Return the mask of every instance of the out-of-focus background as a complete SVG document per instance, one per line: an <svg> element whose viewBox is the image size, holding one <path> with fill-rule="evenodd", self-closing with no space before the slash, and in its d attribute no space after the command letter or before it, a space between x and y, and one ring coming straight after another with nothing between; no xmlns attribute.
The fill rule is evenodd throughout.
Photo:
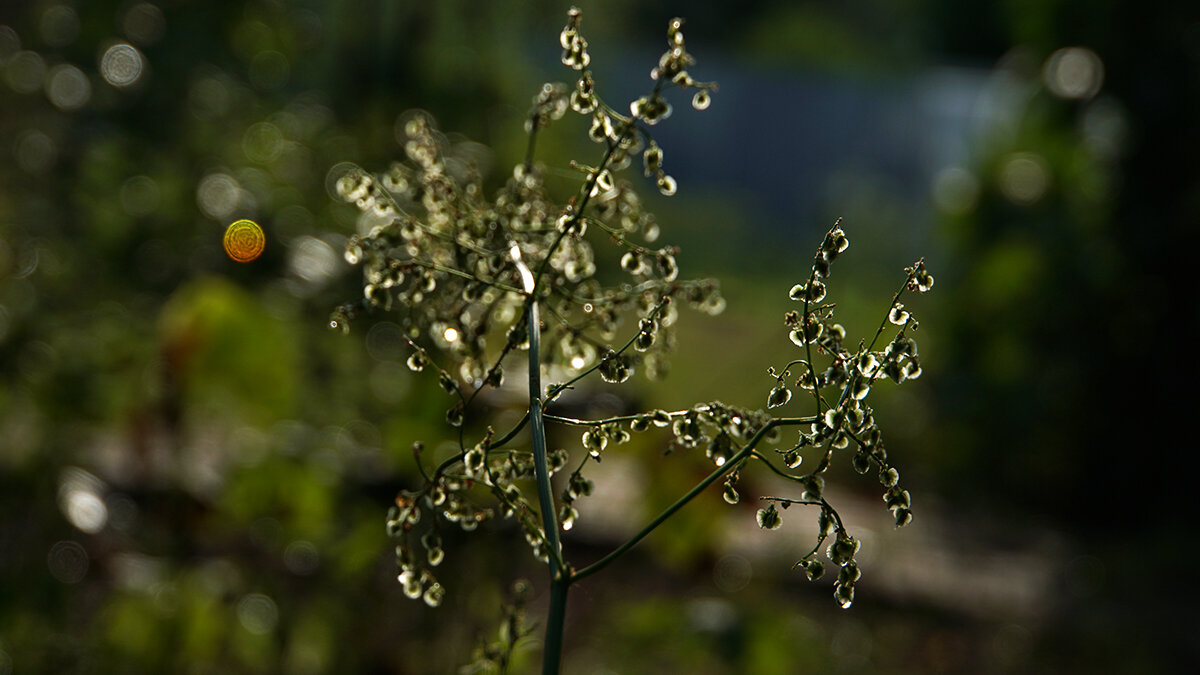
<svg viewBox="0 0 1200 675"><path fill-rule="evenodd" d="M1194 617L1197 540L1187 397L1197 302L1182 293L1200 213L1200 15L1186 3L750 0L746 2L581 1L600 94L614 104L645 91L671 16L683 15L696 78L721 82L710 109L700 114L679 98L673 117L654 129L680 191L668 201L644 185L668 242L682 245L682 275L720 277L730 308L717 319L684 314L680 345L667 381L594 391L596 406L682 407L714 398L761 407L771 383L764 370L795 355L780 319L824 231L840 216L852 243L829 286L852 336L872 330L908 263L924 255L937 281L934 292L908 303L917 314L925 377L873 398L891 452L914 499L914 524L895 532L873 481L838 466L829 489L863 543L864 577L850 611L835 607L829 579L809 584L789 566L812 545L812 515L786 511L783 530L763 534L754 524L753 498L729 508L713 489L615 566L573 589L567 631L567 673L1193 672L1200 658ZM520 575L532 580L531 619L538 619L546 582L518 531L502 526L446 540L446 601L436 610L403 598L383 520L394 493L417 482L410 444L444 439L444 396L430 377L408 372L396 325L373 315L344 336L327 328L330 309L360 293L358 273L340 255L355 218L326 191L328 169L346 159L377 170L401 156L394 123L408 109L427 109L445 130L491 147L489 185L499 185L524 150L523 116L542 81L572 81L556 42L568 5L548 2L5 0L0 18L0 672L455 672L481 638L495 633L504 589ZM606 458L567 551L584 563L606 551L705 473L704 460L656 447ZM551 189L564 198L576 188L567 161L595 161L584 120L569 114L540 143ZM225 226L245 216L265 227L267 252L251 265L231 262L220 248ZM751 497L784 489L764 476L747 474L741 490Z"/></svg>

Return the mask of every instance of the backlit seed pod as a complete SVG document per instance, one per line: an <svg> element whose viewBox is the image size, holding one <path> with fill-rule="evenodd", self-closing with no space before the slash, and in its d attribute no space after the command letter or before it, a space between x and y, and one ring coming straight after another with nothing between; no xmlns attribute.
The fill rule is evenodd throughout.
<svg viewBox="0 0 1200 675"><path fill-rule="evenodd" d="M589 429L582 434L582 442L583 446L593 458L599 458L601 451L605 449L608 439L596 429Z"/></svg>
<svg viewBox="0 0 1200 675"><path fill-rule="evenodd" d="M707 109L711 103L711 98L707 89L702 89L693 96L692 103L693 108L700 111Z"/></svg>
<svg viewBox="0 0 1200 675"><path fill-rule="evenodd" d="M578 517L578 511L572 506L568 504L564 504L561 508L559 514L560 526L564 531L568 531L572 529Z"/></svg>
<svg viewBox="0 0 1200 675"><path fill-rule="evenodd" d="M854 561L851 561L839 569L838 579L837 583L843 585L852 585L861 578L861 572L858 566Z"/></svg>
<svg viewBox="0 0 1200 675"><path fill-rule="evenodd" d="M905 363L903 367L904 373L906 379L916 379L920 377L922 373L922 369L919 363L916 359L911 359Z"/></svg>
<svg viewBox="0 0 1200 675"><path fill-rule="evenodd" d="M740 500L740 496L736 488L728 479L724 484L723 493L723 500L729 504L737 504Z"/></svg>
<svg viewBox="0 0 1200 675"><path fill-rule="evenodd" d="M414 372L421 372L429 362L423 352L418 351L413 353L406 361L407 367Z"/></svg>
<svg viewBox="0 0 1200 675"><path fill-rule="evenodd" d="M823 256L815 258L812 268L815 274L819 278L826 278L830 275L831 264L830 260Z"/></svg>
<svg viewBox="0 0 1200 675"><path fill-rule="evenodd" d="M879 364L878 360L873 352L866 352L859 357L856 362L856 367L860 374L869 378L874 373Z"/></svg>
<svg viewBox="0 0 1200 675"><path fill-rule="evenodd" d="M462 425L464 420L464 411L460 401L447 411L446 415L446 419L449 424L454 427L458 427Z"/></svg>
<svg viewBox="0 0 1200 675"><path fill-rule="evenodd" d="M821 578L824 575L825 567L824 563L818 560L808 560L803 565L807 579L810 581L814 581Z"/></svg>
<svg viewBox="0 0 1200 675"><path fill-rule="evenodd" d="M864 474L868 472L870 468L870 462L869 457L866 453L858 452L852 459L852 468L859 474Z"/></svg>
<svg viewBox="0 0 1200 675"><path fill-rule="evenodd" d="M817 501L821 500L823 492L824 482L823 478L819 476L809 476L803 479L802 484L804 488L803 498L807 500Z"/></svg>
<svg viewBox="0 0 1200 675"><path fill-rule="evenodd" d="M830 560L839 566L844 565L850 562L859 549L860 543L852 537L848 535L841 536L828 547L827 554Z"/></svg>
<svg viewBox="0 0 1200 675"><path fill-rule="evenodd" d="M424 602L430 607L436 607L440 605L444 597L444 589L440 583L434 582L425 592L423 596Z"/></svg>
<svg viewBox="0 0 1200 675"><path fill-rule="evenodd" d="M884 494L884 501L890 509L911 508L911 498L909 492L897 486L893 486Z"/></svg>
<svg viewBox="0 0 1200 675"><path fill-rule="evenodd" d="M836 526L836 522L831 511L827 509L823 508L819 514L817 519L818 529L818 534L823 537L831 535L834 531Z"/></svg>
<svg viewBox="0 0 1200 675"><path fill-rule="evenodd" d="M911 523L913 517L909 508L905 507L900 507L893 511L895 522L897 528L903 527Z"/></svg>
<svg viewBox="0 0 1200 675"><path fill-rule="evenodd" d="M677 190L677 181L671 176L660 172L657 182L657 186L661 194L665 196L673 196Z"/></svg>
<svg viewBox="0 0 1200 675"><path fill-rule="evenodd" d="M803 458L801 454L798 450L794 449L785 453L783 461L786 467L790 469L797 468L801 463Z"/></svg>
<svg viewBox="0 0 1200 675"><path fill-rule="evenodd" d="M758 510L756 516L759 527L763 529L773 530L778 529L781 525L782 519L774 503L771 503L768 507Z"/></svg>
<svg viewBox="0 0 1200 675"><path fill-rule="evenodd" d="M648 177L659 172L661 169L663 158L662 148L652 141L651 141L644 152L643 157L644 175Z"/></svg>
<svg viewBox="0 0 1200 675"><path fill-rule="evenodd" d="M819 280L815 279L807 286L807 297L810 302L819 302L825 298L826 294L826 288L824 283Z"/></svg>
<svg viewBox="0 0 1200 675"><path fill-rule="evenodd" d="M886 468L881 470L878 476L880 484L884 487L889 488L895 487L899 480L899 472L894 468Z"/></svg>
<svg viewBox="0 0 1200 675"><path fill-rule="evenodd" d="M852 605L854 598L854 587L848 584L844 585L839 584L835 586L834 596L835 600L843 609L847 609Z"/></svg>
<svg viewBox="0 0 1200 675"><path fill-rule="evenodd" d="M772 408L781 406L789 402L793 393L780 382L771 390L767 400L767 407Z"/></svg>
<svg viewBox="0 0 1200 675"><path fill-rule="evenodd" d="M909 313L904 309L904 305L898 302L894 304L889 312L888 319L892 324L904 326L906 324L909 318Z"/></svg>

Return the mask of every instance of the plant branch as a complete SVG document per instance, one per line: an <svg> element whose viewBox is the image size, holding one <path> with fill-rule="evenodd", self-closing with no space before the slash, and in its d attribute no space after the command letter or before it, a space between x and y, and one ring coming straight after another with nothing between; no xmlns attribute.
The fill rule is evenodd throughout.
<svg viewBox="0 0 1200 675"><path fill-rule="evenodd" d="M766 423L747 443L742 449L726 462L717 468L688 492L661 513L632 537L608 554L593 564L572 573L570 581L575 582L599 571L627 552L654 530L713 483L735 468L742 461L752 453L759 442L775 427L805 424L811 424L813 418L775 418Z"/></svg>

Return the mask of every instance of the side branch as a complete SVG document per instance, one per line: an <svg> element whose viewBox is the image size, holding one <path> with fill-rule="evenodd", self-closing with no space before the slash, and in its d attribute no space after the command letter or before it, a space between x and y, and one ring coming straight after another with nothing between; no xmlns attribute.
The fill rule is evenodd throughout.
<svg viewBox="0 0 1200 675"><path fill-rule="evenodd" d="M570 581L575 582L603 569L631 549L655 529L702 492L710 485L735 468L743 460L750 455L761 440L775 427L812 424L813 417L803 418L776 418L771 420L760 429L741 450L701 481L687 493L669 507L632 537L606 556L591 565L572 573Z"/></svg>

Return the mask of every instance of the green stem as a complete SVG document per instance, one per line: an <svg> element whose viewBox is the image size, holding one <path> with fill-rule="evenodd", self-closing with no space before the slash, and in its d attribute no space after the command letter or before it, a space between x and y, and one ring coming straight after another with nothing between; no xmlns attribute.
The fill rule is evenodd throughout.
<svg viewBox="0 0 1200 675"><path fill-rule="evenodd" d="M529 359L530 420L539 503L548 552L551 581L551 605L546 628L543 658L543 673L547 675L557 674L561 663L562 643L565 612L566 593L570 580L565 571L558 532L559 528L548 468L547 447L542 407L540 369L540 333L539 304L531 297L528 313Z"/></svg>
<svg viewBox="0 0 1200 675"><path fill-rule="evenodd" d="M559 574L554 576L551 585L550 607L548 611L545 644L543 655L543 675L558 675L561 665L561 652L565 619L565 612L567 593L571 580L567 574Z"/></svg>

